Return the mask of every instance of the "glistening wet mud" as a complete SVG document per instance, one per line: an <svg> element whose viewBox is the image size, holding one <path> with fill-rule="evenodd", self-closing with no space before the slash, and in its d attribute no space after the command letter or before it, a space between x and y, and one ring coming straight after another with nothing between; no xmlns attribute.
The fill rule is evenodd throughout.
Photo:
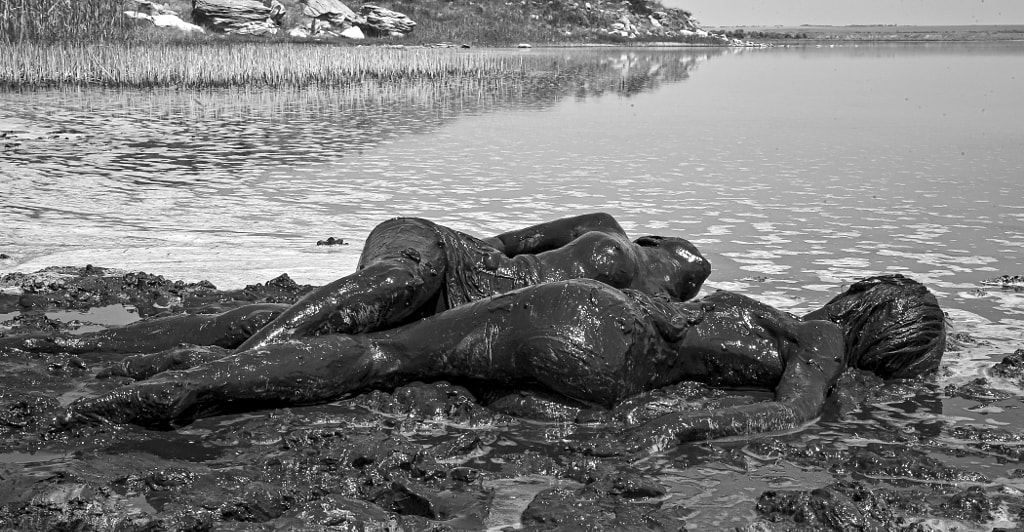
<svg viewBox="0 0 1024 532"><path fill-rule="evenodd" d="M59 407L81 396L111 389L127 381L93 376L112 361L110 355L40 355L5 350L0 361L0 529L25 530L481 530L713 530L736 527L751 530L914 530L1015 528L1024 513L1024 467L1019 465L1024 434L1019 428L1024 351L1015 352L973 380L883 382L875 376L851 370L843 376L820 421L796 433L682 446L661 454L598 459L571 451L567 439L609 434L670 409L711 407L767 399L767 394L735 394L684 383L629 400L610 411L584 408L528 393L499 394L468 383L420 383L368 393L330 404L209 418L175 431L151 431L129 426L102 426L70 432L51 431L50 420ZM169 313L221 311L251 301L291 302L306 290L284 277L236 291L220 291L207 283L177 283L152 275L91 268L58 268L34 274L7 276L0 280L0 329L5 335L109 326ZM980 343L962 331L950 338L952 358Z"/></svg>

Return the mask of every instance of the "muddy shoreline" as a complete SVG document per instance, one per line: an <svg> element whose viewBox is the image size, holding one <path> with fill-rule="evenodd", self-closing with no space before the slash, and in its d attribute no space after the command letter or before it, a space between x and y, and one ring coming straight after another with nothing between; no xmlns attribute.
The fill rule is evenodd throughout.
<svg viewBox="0 0 1024 532"><path fill-rule="evenodd" d="M656 456L592 457L569 450L568 439L610 434L669 409L710 407L765 398L730 394L688 382L635 398L610 411L582 408L535 395L487 393L469 383L421 383L368 393L330 404L217 417L168 433L108 425L70 433L49 431L49 420L60 405L80 396L108 390L126 381L93 377L112 360L99 355L35 355L16 351L0 355L0 529L34 530L705 530L717 523L747 530L937 530L954 525L969 529L1017 529L1024 518L1024 495L1013 480L1024 478L1024 432L1018 427L944 425L933 404L942 399L993 405L1013 395L984 378L944 389L931 382L886 382L853 369L845 373L820 422L800 433L747 440L687 445ZM54 312L122 305L144 319L171 313L220 311L251 302L291 302L310 289L284 277L226 292L206 282L182 283L151 274L68 267L0 277L0 332L5 335L91 327L88 317L62 321ZM776 482L777 488L751 491L744 509L698 504L700 496L682 494L678 471L707 468L754 476L781 465L787 470L813 476L814 482ZM1024 350L1017 350L991 369L989 376L1024 388ZM887 424L884 413L895 405L920 414L913 423ZM966 465L982 458L1006 466L1006 477L979 473ZM976 341L961 333L950 339L954 349Z"/></svg>

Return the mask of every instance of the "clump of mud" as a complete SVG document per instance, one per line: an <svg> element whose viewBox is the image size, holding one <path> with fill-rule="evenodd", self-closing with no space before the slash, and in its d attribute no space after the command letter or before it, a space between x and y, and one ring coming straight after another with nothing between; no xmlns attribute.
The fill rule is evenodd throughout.
<svg viewBox="0 0 1024 532"><path fill-rule="evenodd" d="M55 309L85 309L116 304L133 305L142 316L153 316L161 313L205 309L218 306L228 308L242 304L258 302L291 303L313 288L308 285L298 285L285 274L266 283L250 285L240 290L220 291L209 281L190 283L168 280L161 276L140 272L131 272L88 265L84 267L51 267L29 274L13 273L0 276L0 314L21 311Z"/></svg>
<svg viewBox="0 0 1024 532"><path fill-rule="evenodd" d="M1005 275L981 281L981 284L989 286L996 286L1004 288L1024 289L1024 275Z"/></svg>

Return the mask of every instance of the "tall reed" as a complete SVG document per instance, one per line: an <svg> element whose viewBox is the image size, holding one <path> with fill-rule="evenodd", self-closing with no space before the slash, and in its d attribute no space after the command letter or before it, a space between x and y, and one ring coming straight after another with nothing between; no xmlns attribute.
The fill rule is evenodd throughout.
<svg viewBox="0 0 1024 532"><path fill-rule="evenodd" d="M369 80L392 81L407 79L437 79L473 77L495 77L521 74L524 70L521 56L514 53L466 53L450 50L371 47L361 48L280 43L234 43L230 45L192 44L44 44L21 43L17 44L0 44L0 84L8 87L97 86L120 88L171 87L188 88L340 86Z"/></svg>
<svg viewBox="0 0 1024 532"><path fill-rule="evenodd" d="M130 30L130 23L122 13L130 8L127 0L0 0L0 42L17 43L30 41L39 42L72 41L104 41L123 38Z"/></svg>

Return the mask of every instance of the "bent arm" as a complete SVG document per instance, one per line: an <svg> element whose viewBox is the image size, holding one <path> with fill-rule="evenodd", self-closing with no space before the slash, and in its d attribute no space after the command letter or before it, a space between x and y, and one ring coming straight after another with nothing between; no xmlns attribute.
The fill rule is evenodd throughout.
<svg viewBox="0 0 1024 532"><path fill-rule="evenodd" d="M774 401L716 409L668 414L628 430L622 443L605 442L583 450L599 455L639 452L658 452L682 443L798 430L818 418L835 382L846 366L843 337L839 328L829 322L811 321L798 324L794 332L797 342L787 356L785 371L776 389Z"/></svg>
<svg viewBox="0 0 1024 532"><path fill-rule="evenodd" d="M611 215L604 213L592 213L546 222L525 228L504 233L484 240L504 252L509 257L521 254L534 254L562 247L584 234L592 231L621 234L625 236L625 231Z"/></svg>

